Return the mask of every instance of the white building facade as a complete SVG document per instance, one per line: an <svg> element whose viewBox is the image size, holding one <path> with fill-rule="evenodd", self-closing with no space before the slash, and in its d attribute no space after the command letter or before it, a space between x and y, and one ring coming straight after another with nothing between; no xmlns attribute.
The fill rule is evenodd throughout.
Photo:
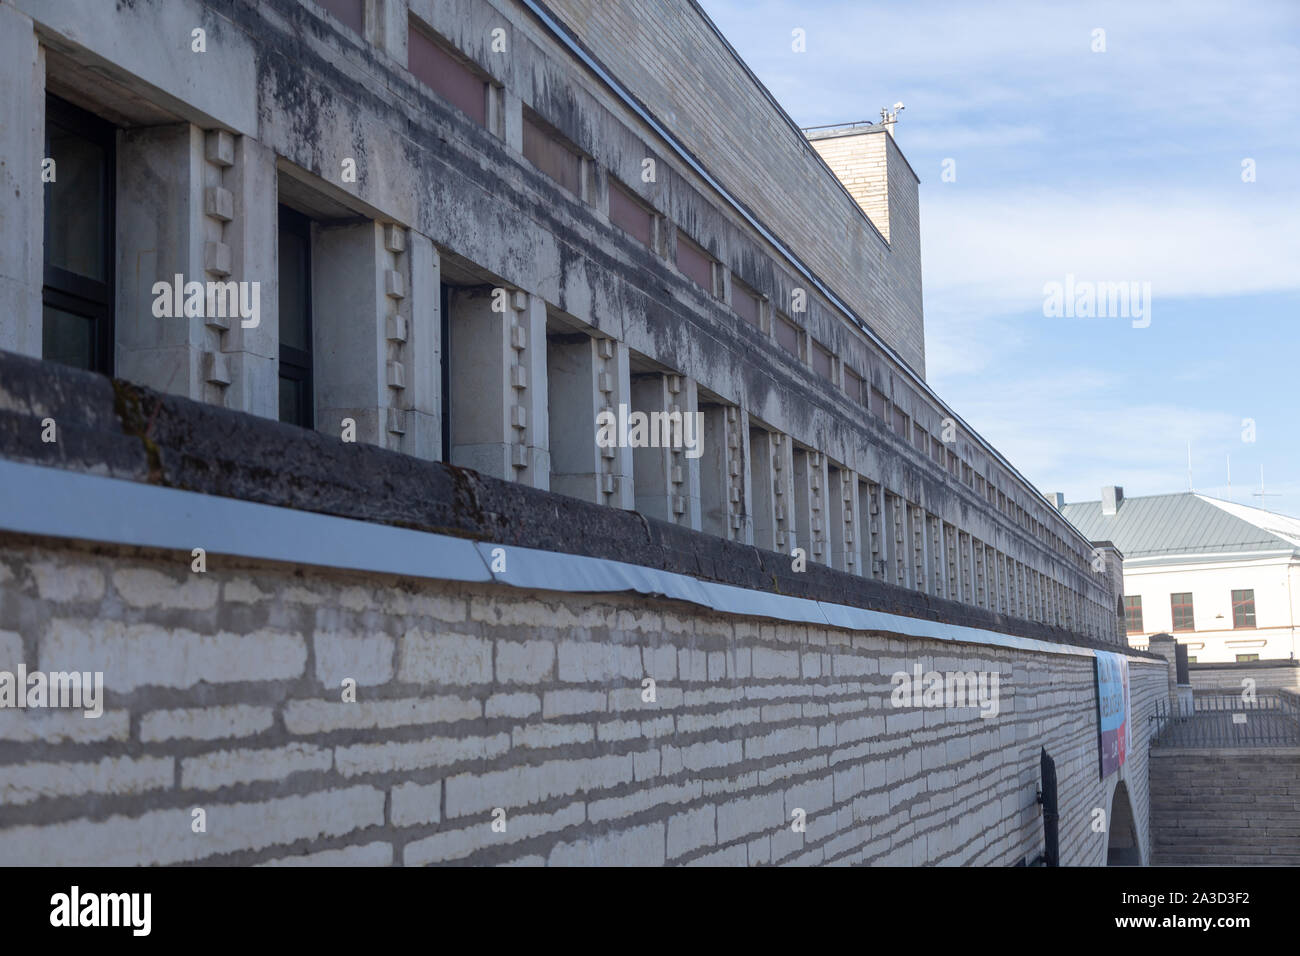
<svg viewBox="0 0 1300 956"><path fill-rule="evenodd" d="M1294 660L1300 650L1300 520L1191 492L1124 499L1121 487L1103 488L1103 500L1063 505L1062 513L1089 536L1113 541L1124 556L1124 609L1129 645L1146 650L1150 634L1169 633L1187 647L1189 663L1211 663Z"/></svg>

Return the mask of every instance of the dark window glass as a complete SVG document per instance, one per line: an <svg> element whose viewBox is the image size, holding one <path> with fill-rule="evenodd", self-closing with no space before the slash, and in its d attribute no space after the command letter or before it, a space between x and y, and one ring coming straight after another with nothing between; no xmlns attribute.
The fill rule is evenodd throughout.
<svg viewBox="0 0 1300 956"><path fill-rule="evenodd" d="M734 310L747 322L756 327L760 327L760 299L741 284L732 279L732 305Z"/></svg>
<svg viewBox="0 0 1300 956"><path fill-rule="evenodd" d="M56 180L49 185L49 212L51 224L57 223L60 228L50 230L48 264L87 278L103 281L107 273L104 219L108 212L105 205L108 166L105 147L61 126L57 122L51 124L49 154L55 162Z"/></svg>
<svg viewBox="0 0 1300 956"><path fill-rule="evenodd" d="M56 308L46 302L43 307L43 324L42 335L44 358L63 364L84 369L94 368L96 350L95 341L95 318Z"/></svg>
<svg viewBox="0 0 1300 956"><path fill-rule="evenodd" d="M278 256L279 294L279 328L281 345L306 352L311 352L309 337L309 308L310 290L308 285L310 273L309 253L310 247L309 230L300 231L291 224L281 224Z"/></svg>
<svg viewBox="0 0 1300 956"><path fill-rule="evenodd" d="M850 366L843 365L843 389L852 401L866 405L868 401L865 382Z"/></svg>
<svg viewBox="0 0 1300 956"><path fill-rule="evenodd" d="M628 192L616 183L611 182L609 192L609 213L611 222L619 227L647 246L652 245L653 229L653 218L651 213Z"/></svg>
<svg viewBox="0 0 1300 956"><path fill-rule="evenodd" d="M1194 630L1194 620L1192 594L1189 592L1171 593L1172 626L1174 631L1187 630Z"/></svg>
<svg viewBox="0 0 1300 956"><path fill-rule="evenodd" d="M1252 628L1256 626L1254 594L1253 589L1231 591L1233 614L1233 628Z"/></svg>
<svg viewBox="0 0 1300 956"><path fill-rule="evenodd" d="M890 421L890 413L888 400L884 394L873 387L870 389L871 397L870 410L878 416L888 422Z"/></svg>
<svg viewBox="0 0 1300 956"><path fill-rule="evenodd" d="M713 291L712 258L679 231L677 238L676 264L680 270L712 295Z"/></svg>
<svg viewBox="0 0 1300 956"><path fill-rule="evenodd" d="M832 353L818 343L812 342L811 357L812 366L815 372L828 380L833 380L833 368Z"/></svg>
<svg viewBox="0 0 1300 956"><path fill-rule="evenodd" d="M437 93L469 116L480 125L486 126L486 81L453 56L411 20L408 43L408 67L411 73Z"/></svg>
<svg viewBox="0 0 1300 956"><path fill-rule="evenodd" d="M902 410L895 406L893 410L894 422L893 420L894 427L897 433L907 441L910 437L910 418Z"/></svg>
<svg viewBox="0 0 1300 956"><path fill-rule="evenodd" d="M42 350L46 359L106 373L112 373L113 268L115 128L96 117L52 96L46 98L46 156L54 160L54 180L45 184L45 222Z"/></svg>
<svg viewBox="0 0 1300 956"><path fill-rule="evenodd" d="M523 150L525 157L539 169L576 196L581 196L581 157L556 134L551 133L525 115L523 122Z"/></svg>
<svg viewBox="0 0 1300 956"><path fill-rule="evenodd" d="M944 451L942 443L938 438L931 438L931 456L935 463L942 468L944 465Z"/></svg>
<svg viewBox="0 0 1300 956"><path fill-rule="evenodd" d="M1142 602L1141 596L1134 596L1124 595L1124 602L1126 632L1133 634L1139 634L1143 632L1143 625Z"/></svg>
<svg viewBox="0 0 1300 956"><path fill-rule="evenodd" d="M796 358L800 358L800 329L792 322L783 316L777 316L775 327L776 337L780 346Z"/></svg>
<svg viewBox="0 0 1300 956"><path fill-rule="evenodd" d="M314 426L314 395L312 381L311 261L310 220L285 206L278 208L279 306L280 345L279 368L279 420L309 428Z"/></svg>

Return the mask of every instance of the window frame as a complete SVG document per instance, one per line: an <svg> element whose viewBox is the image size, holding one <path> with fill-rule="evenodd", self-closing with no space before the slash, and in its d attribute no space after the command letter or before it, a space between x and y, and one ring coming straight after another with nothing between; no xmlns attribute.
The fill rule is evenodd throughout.
<svg viewBox="0 0 1300 956"><path fill-rule="evenodd" d="M1171 618L1171 631L1195 631L1193 592L1174 592L1170 594ZM1180 612L1183 608L1187 609L1185 613L1186 618L1189 623L1183 626L1179 625ZM1175 598L1186 597L1186 602L1176 602Z"/></svg>
<svg viewBox="0 0 1300 956"><path fill-rule="evenodd" d="M108 121L48 92L45 99L43 156L51 157L53 153L50 133L52 125L61 127L100 147L104 154L100 217L104 273L104 280L96 280L50 264L51 188L58 183L44 183L43 212L42 316L46 305L93 321L92 342L94 352L89 369L110 376L115 370L116 179L116 127ZM42 318L42 355L45 349L44 322Z"/></svg>
<svg viewBox="0 0 1300 956"><path fill-rule="evenodd" d="M581 149L533 110L524 108L522 120L521 152L531 165L563 190L582 202L587 202L589 191L586 184L588 157ZM550 156L558 157L562 154L572 161L574 181L571 185L562 175L566 170L549 162ZM536 147L539 139L549 148L540 153Z"/></svg>
<svg viewBox="0 0 1300 956"><path fill-rule="evenodd" d="M730 308L743 322L760 331L763 325L763 298L759 293L747 284L737 279L733 274L730 284ZM738 297L753 303L753 315L752 319L741 309L736 306Z"/></svg>
<svg viewBox="0 0 1300 956"><path fill-rule="evenodd" d="M717 261L704 246L692 239L679 227L676 233L676 244L673 257L673 264L677 270L699 288L703 289L710 298L718 299L716 274ZM683 247L687 250L687 259L694 257L707 264L709 276L707 284L697 275L683 266Z"/></svg>
<svg viewBox="0 0 1300 956"><path fill-rule="evenodd" d="M630 237L644 244L647 248L653 251L656 245L657 214L652 208L616 179L610 177L608 182L610 202L609 220L611 224ZM615 198L616 194L624 206L635 208L646 215L647 225L647 236L645 240L628 228L615 214Z"/></svg>
<svg viewBox="0 0 1300 956"><path fill-rule="evenodd" d="M1142 599L1141 595L1124 595L1125 626L1127 634L1145 634L1144 625ZM1136 627L1133 626L1134 611L1136 618Z"/></svg>
<svg viewBox="0 0 1300 956"><path fill-rule="evenodd" d="M304 421L287 422L310 430L315 427L314 363L314 321L312 295L313 254L310 217L280 203L277 208L277 274L280 254L280 233L286 230L297 234L305 242L305 336L310 348L305 351L296 347L285 345L281 338L278 345L277 384L282 378L301 383L306 396ZM277 318L281 314L277 302Z"/></svg>
<svg viewBox="0 0 1300 956"><path fill-rule="evenodd" d="M489 129L492 123L492 111L489 104L492 94L493 82L481 69L435 31L412 13L408 13L408 32L406 69L423 88L427 89L482 128ZM434 49L435 53L447 59L453 67L460 69L469 77L481 84L481 102L475 111L468 110L459 93L453 87L446 84L436 86L413 68L410 34L417 34Z"/></svg>
<svg viewBox="0 0 1300 956"><path fill-rule="evenodd" d="M1254 588L1250 589L1232 589L1230 593L1234 629L1253 629L1257 628ZM1249 610L1243 612L1242 617L1249 615L1250 623L1238 623L1238 611L1248 606ZM1248 598L1239 599L1237 595L1249 595Z"/></svg>

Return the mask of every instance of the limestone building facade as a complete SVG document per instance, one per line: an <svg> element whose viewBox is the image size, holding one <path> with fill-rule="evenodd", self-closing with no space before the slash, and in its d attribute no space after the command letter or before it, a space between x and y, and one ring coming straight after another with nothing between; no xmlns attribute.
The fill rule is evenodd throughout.
<svg viewBox="0 0 1300 956"><path fill-rule="evenodd" d="M937 397L925 383L916 177L881 126L815 144L847 178L843 146L863 159L848 190L692 2L634 4L368 0L106 6L89 0L23 0L3 4L7 148L0 348L88 367L180 395L439 460L702 530L995 611L1111 639L1118 634L1114 595L1091 547L1012 466ZM619 408L703 414L703 457L668 448L598 448L596 416Z"/></svg>
<svg viewBox="0 0 1300 956"><path fill-rule="evenodd" d="M136 0L0 0L0 679L18 665L102 676L102 713L0 707L0 860L77 864L780 863L1011 864L1043 860L1042 752L1056 759L1063 864L1149 858L1146 721L1170 686L1166 661L1123 645L1118 550L1086 539L926 383L917 179L887 128L853 126L808 140L691 0ZM1100 773L1098 654L1128 659L1133 743L1125 767ZM893 702L895 682L918 670L982 679L990 708ZM602 421L634 413L702 422L699 444L601 442Z"/></svg>

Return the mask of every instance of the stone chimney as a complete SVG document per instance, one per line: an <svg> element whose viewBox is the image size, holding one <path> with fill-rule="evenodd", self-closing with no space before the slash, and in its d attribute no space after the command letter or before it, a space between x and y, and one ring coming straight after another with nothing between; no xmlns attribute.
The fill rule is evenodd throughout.
<svg viewBox="0 0 1300 956"><path fill-rule="evenodd" d="M1052 500L1055 508L1059 511L1063 509L1066 503L1064 494L1058 492L1052 494Z"/></svg>
<svg viewBox="0 0 1300 956"><path fill-rule="evenodd" d="M1119 486L1107 486L1102 488L1101 495L1102 514L1108 516L1115 516L1123 500L1123 489Z"/></svg>

